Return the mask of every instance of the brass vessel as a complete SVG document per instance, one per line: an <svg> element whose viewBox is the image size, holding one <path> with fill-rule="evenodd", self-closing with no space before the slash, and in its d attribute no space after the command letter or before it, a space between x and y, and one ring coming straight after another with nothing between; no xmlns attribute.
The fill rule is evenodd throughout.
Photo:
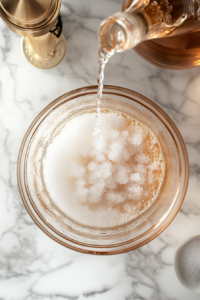
<svg viewBox="0 0 200 300"><path fill-rule="evenodd" d="M66 42L62 30L62 21L59 13L61 4L61 0L1 0L0 5L0 15L7 27L16 33L23 36L22 47L23 52L27 60L36 67L44 69L48 69L54 67L60 63L64 56L66 51Z"/></svg>

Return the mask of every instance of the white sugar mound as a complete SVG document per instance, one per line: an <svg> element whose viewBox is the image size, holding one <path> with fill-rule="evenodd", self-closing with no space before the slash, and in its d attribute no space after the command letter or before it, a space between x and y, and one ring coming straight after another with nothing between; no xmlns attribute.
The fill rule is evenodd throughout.
<svg viewBox="0 0 200 300"><path fill-rule="evenodd" d="M200 286L200 240L194 240L187 244L186 245L181 252L179 259L180 269L182 276L189 285L194 287L196 286Z"/></svg>
<svg viewBox="0 0 200 300"><path fill-rule="evenodd" d="M60 209L71 218L85 225L103 227L114 226L122 224L136 217L150 205L158 191L160 184L155 192L152 188L156 174L155 170L163 170L163 157L154 155L154 160L148 155L147 146L153 151L157 140L153 134L144 126L137 121L126 118L120 114L112 113L101 113L99 118L98 127L95 113L86 113L69 120L62 130L49 145L43 164L44 181L51 198ZM151 195L152 192L152 197L148 198L147 195Z"/></svg>

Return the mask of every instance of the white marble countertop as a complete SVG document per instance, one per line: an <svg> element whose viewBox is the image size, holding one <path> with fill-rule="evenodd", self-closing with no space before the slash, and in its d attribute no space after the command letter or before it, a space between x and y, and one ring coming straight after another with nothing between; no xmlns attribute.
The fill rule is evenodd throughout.
<svg viewBox="0 0 200 300"><path fill-rule="evenodd" d="M175 252L180 243L191 236L200 234L200 68L183 71L175 71L163 70L151 65L144 61L132 50L114 56L107 65L105 71L105 83L122 86L136 91L148 97L166 111L176 124L182 134L188 150L190 165L190 179L188 191L182 208L173 222L160 236L143 247L125 254L103 257L87 255L69 250L59 245L43 233L33 222L24 208L18 192L16 172L18 151L23 137L29 125L37 114L54 99L64 93L83 86L96 84L97 71L98 35L98 28L101 20L111 14L120 10L121 0L116 1L92 0L63 0L61 10L63 22L63 29L67 42L67 53L62 63L52 70L40 70L30 65L23 56L20 46L21 38L12 32L0 21L0 299L7 300L45 300L50 299L55 300L82 299L109 300L194 300L200 299L200 295L188 291L181 285L176 277L173 267L173 261Z"/></svg>

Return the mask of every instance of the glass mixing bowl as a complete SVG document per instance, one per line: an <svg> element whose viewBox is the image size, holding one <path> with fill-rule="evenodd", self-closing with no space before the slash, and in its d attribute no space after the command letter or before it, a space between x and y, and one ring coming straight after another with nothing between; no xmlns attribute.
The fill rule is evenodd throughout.
<svg viewBox="0 0 200 300"><path fill-rule="evenodd" d="M161 188L157 197L148 209L137 217L126 223L119 226L104 228L89 227L75 221L61 211L53 202L45 187L42 171L42 162L49 144L66 123L70 119L85 112L95 111L96 107L96 100L97 86L89 86L72 91L63 95L48 105L35 119L26 133L21 146L18 159L18 184L21 197L28 212L36 224L49 236L56 241L64 246L81 252L93 254L117 254L137 248L147 243L159 235L171 222L178 212L184 199L188 183L188 161L186 149L182 138L176 126L164 111L151 101L145 97L135 92L124 88L112 86L104 86L103 95L101 102L101 110L112 111L122 113L131 117L146 125L156 136L160 144L163 154L165 162L165 172L163 182Z"/></svg>

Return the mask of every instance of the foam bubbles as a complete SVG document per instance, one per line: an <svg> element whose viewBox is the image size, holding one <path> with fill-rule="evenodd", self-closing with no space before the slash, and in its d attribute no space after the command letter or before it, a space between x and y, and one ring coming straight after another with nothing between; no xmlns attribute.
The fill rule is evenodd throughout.
<svg viewBox="0 0 200 300"><path fill-rule="evenodd" d="M136 184L132 184L132 186L131 184L128 188L129 193L130 191L129 196L130 198L134 200L139 199L141 196L143 192L143 187L140 186Z"/></svg>
<svg viewBox="0 0 200 300"><path fill-rule="evenodd" d="M108 152L108 156L109 160L114 161L112 162L117 162L115 161L119 160L122 155L123 148L123 144L118 140L114 141L113 141L110 146Z"/></svg>
<svg viewBox="0 0 200 300"><path fill-rule="evenodd" d="M76 183L76 187L75 192L77 197L77 201L81 201L82 202L86 201L86 200L88 196L88 189L85 188L86 183L84 179L80 178L82 179L78 179Z"/></svg>
<svg viewBox="0 0 200 300"><path fill-rule="evenodd" d="M130 180L136 182L140 182L141 180L141 174L138 172L134 173L130 175Z"/></svg>
<svg viewBox="0 0 200 300"><path fill-rule="evenodd" d="M109 201L113 202L114 204L122 202L125 200L121 194L116 192L110 191L106 194L106 199Z"/></svg>
<svg viewBox="0 0 200 300"><path fill-rule="evenodd" d="M144 153L139 153L141 154L137 154L135 157L135 161L142 164L147 164L151 161L150 160Z"/></svg>
<svg viewBox="0 0 200 300"><path fill-rule="evenodd" d="M122 185L123 184L127 184L129 180L130 177L129 176L130 171L128 167L118 166L115 176L116 182Z"/></svg>
<svg viewBox="0 0 200 300"><path fill-rule="evenodd" d="M153 134L144 126L135 120L121 116L120 114L108 113L101 113L97 124L95 114L91 113L86 113L70 120L66 125L59 135L54 138L53 142L49 144L44 162L44 178L48 192L53 200L59 208L71 218L88 226L97 226L101 227L114 226L124 223L139 215L151 204L158 192L162 179L161 175L158 181L155 177L155 172L158 171L164 175L164 163L161 151L158 142Z"/></svg>
<svg viewBox="0 0 200 300"><path fill-rule="evenodd" d="M83 177L86 170L80 165L78 163L74 162L73 162L70 167L69 170L69 175L73 176L71 177L79 178Z"/></svg>
<svg viewBox="0 0 200 300"><path fill-rule="evenodd" d="M90 161L90 163L88 165L88 170L90 171L94 171L96 169L97 165L94 161Z"/></svg>
<svg viewBox="0 0 200 300"><path fill-rule="evenodd" d="M136 125L135 128L135 132L131 135L130 140L131 144L132 144L136 146L140 146L143 140L144 136L144 132L141 127Z"/></svg>

